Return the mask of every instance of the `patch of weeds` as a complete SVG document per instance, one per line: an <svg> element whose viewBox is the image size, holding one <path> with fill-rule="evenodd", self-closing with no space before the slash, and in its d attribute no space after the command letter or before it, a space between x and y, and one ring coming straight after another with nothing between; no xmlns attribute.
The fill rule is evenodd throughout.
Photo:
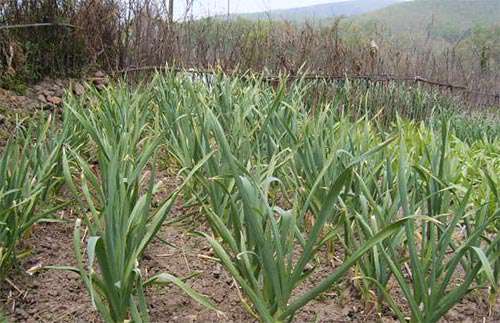
<svg viewBox="0 0 500 323"><path fill-rule="evenodd" d="M14 92L19 95L23 95L25 94L28 87L26 82L23 77L19 76L17 74L15 75L6 75L0 78L0 87Z"/></svg>

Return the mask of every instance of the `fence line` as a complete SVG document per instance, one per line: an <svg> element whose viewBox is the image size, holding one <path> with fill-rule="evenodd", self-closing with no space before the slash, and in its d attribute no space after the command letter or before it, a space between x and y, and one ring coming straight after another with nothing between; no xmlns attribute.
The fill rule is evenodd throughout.
<svg viewBox="0 0 500 323"><path fill-rule="evenodd" d="M77 28L73 25L64 23L33 23L29 24L24 24L10 25L6 25L0 26L0 30L16 29L25 28L31 28L46 27L50 27L54 26L55 27L59 26L62 27L66 27L74 29Z"/></svg>
<svg viewBox="0 0 500 323"><path fill-rule="evenodd" d="M310 74L304 74L300 75L289 75L288 78L296 80L323 81L331 82L342 81L347 79L356 80L363 80L369 82L381 83L386 82L412 82L425 84L436 87L449 89L451 91L455 90L479 96L493 98L496 103L500 103L500 93L496 93L482 92L470 89L466 86L447 83L427 79L420 76L405 77L401 77L390 75L332 75ZM170 70L176 72L184 72L202 75L213 75L217 73L217 71L208 69L188 69L174 68L163 66L145 66L141 67L130 67L116 72L119 74L134 73L138 72L160 70ZM280 80L280 76L266 76L261 79L267 82L277 82ZM228 74L233 75L245 76L234 72Z"/></svg>

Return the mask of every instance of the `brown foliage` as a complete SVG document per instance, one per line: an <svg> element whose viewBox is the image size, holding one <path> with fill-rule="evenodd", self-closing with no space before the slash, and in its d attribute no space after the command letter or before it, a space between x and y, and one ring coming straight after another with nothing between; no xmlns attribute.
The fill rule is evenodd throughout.
<svg viewBox="0 0 500 323"><path fill-rule="evenodd" d="M169 19L167 1L161 2L146 0L32 0L19 2L14 0L6 2L1 8L0 17L7 23L46 22L68 22L78 27L74 30L68 30L60 27L31 29L20 32L1 33L3 47L14 41L20 44L26 54L26 65L35 60L48 68L40 74L64 71L78 65L97 65L110 71L133 67L155 65L175 65L179 67L213 68L218 67L226 71L247 70L270 73L285 72L293 75L301 71L333 75L390 75L400 77L411 77L418 76L437 81L462 85L474 90L487 88L492 92L500 92L500 84L498 73L486 73L481 64L481 57L476 57L469 51L460 51L457 44L431 44L427 39L422 42L402 45L399 41L385 37L382 30L358 30L354 28L346 29L339 20L324 26L305 24L300 25L284 22L253 22L238 20L227 21L220 18L189 20L173 23ZM45 50L32 53L25 43L34 39L39 40L39 47Z"/></svg>

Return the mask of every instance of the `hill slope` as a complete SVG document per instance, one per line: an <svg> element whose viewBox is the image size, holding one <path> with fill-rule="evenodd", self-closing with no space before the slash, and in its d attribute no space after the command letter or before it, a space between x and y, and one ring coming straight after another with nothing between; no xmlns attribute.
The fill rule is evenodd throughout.
<svg viewBox="0 0 500 323"><path fill-rule="evenodd" d="M262 19L301 21L309 19L323 19L338 16L350 16L357 15L380 9L407 0L348 0L350 1L337 2L310 6L297 8L274 10L266 12L261 12L237 15L234 17L240 17L253 20Z"/></svg>
<svg viewBox="0 0 500 323"><path fill-rule="evenodd" d="M391 32L398 33L424 33L453 40L472 28L477 25L488 26L500 22L500 0L415 0L415 1L400 3L372 12L353 18L353 20L362 23L371 23L376 22L381 23L388 27Z"/></svg>

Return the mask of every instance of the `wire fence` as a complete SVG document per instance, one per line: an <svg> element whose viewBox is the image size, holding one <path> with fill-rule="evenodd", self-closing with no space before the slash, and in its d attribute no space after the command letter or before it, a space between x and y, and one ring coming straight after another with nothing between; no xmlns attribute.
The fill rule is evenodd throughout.
<svg viewBox="0 0 500 323"><path fill-rule="evenodd" d="M76 26L70 24L64 23L33 23L31 24L26 24L6 25L2 25L0 26L0 30L20 29L29 28L50 27L64 27L74 29L76 29Z"/></svg>
<svg viewBox="0 0 500 323"><path fill-rule="evenodd" d="M287 79L291 81L296 80L314 81L335 82L343 82L346 80L358 80L365 81L369 84L376 83L387 84L393 82L421 84L434 89L438 88L440 92L447 95L458 96L470 103L481 106L486 105L500 106L500 93L494 93L473 89L469 86L449 83L430 79L419 76L367 75L349 75L299 74L297 75L288 75ZM117 71L116 74L122 74L153 71L158 70L174 70L178 72L186 72L195 75L213 75L218 72L216 70L195 68L185 69L174 69L164 66L144 66L140 67L131 67ZM5 25L0 25L0 31L7 31L13 29L59 27L73 29L79 29L76 26L64 23L33 23L31 24ZM273 75L263 75L261 80L272 83L280 81L281 76ZM236 75L244 77L249 74L242 74L238 72L229 72L228 75Z"/></svg>
<svg viewBox="0 0 500 323"><path fill-rule="evenodd" d="M471 103L478 105L500 105L500 93L486 92L475 90L463 85L453 84L429 79L419 76L405 76L405 77L390 75L347 75L303 74L297 75L289 75L285 77L291 81L297 80L312 81L337 82L343 82L347 80L356 80L365 81L368 83L376 83L387 84L392 82L420 84L439 90L443 94L454 96L459 96ZM192 68L186 69L174 68L163 66L143 66L141 67L130 67L116 72L116 74L122 74L169 70L177 72L183 72L195 75L215 75L218 71L210 69L202 69ZM263 75L261 80L272 83L278 83L282 78L282 76L272 75ZM237 72L230 72L229 74L235 76L245 77L245 75Z"/></svg>

